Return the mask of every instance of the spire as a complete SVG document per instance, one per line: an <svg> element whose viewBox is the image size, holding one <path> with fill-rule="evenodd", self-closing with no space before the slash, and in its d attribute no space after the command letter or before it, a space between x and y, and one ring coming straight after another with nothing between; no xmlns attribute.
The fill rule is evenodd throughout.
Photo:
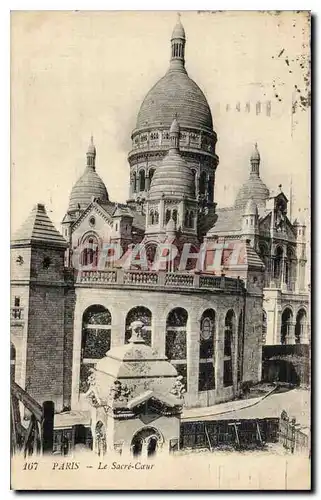
<svg viewBox="0 0 321 500"><path fill-rule="evenodd" d="M95 170L95 165L96 149L93 140L93 135L91 135L91 137L90 144L89 144L86 156L87 156L87 167L91 168Z"/></svg>
<svg viewBox="0 0 321 500"><path fill-rule="evenodd" d="M185 67L185 58L184 60L185 52L185 44L186 42L185 31L180 19L180 14L178 14L178 18L175 26L172 33L171 40L171 53L170 70L176 70L186 72Z"/></svg>
<svg viewBox="0 0 321 500"><path fill-rule="evenodd" d="M259 170L260 160L260 154L258 150L258 146L257 143L255 143L253 151L250 158L251 168L251 177L252 175L260 177L259 176L260 174Z"/></svg>
<svg viewBox="0 0 321 500"><path fill-rule="evenodd" d="M180 127L177 118L177 114L175 114L175 117L171 125L169 133L170 139L170 146L169 150L174 152L174 151L178 153L179 149Z"/></svg>

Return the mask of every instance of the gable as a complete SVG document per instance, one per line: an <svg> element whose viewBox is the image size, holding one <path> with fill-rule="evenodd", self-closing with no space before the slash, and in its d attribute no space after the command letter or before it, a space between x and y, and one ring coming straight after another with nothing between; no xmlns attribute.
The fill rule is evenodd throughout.
<svg viewBox="0 0 321 500"><path fill-rule="evenodd" d="M77 221L77 223L73 225L72 230L72 248L76 248L79 244L84 235L88 233L93 232L99 237L101 241L105 243L109 243L113 231L112 226L112 218L105 214L103 210L98 208L95 204L91 204Z"/></svg>

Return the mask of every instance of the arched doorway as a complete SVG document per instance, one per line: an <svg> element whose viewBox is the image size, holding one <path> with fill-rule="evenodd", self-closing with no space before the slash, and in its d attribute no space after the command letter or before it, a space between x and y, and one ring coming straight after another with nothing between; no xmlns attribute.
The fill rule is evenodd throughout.
<svg viewBox="0 0 321 500"><path fill-rule="evenodd" d="M166 334L165 353L169 360L175 367L179 375L183 377L182 381L187 391L187 362L186 339L186 329L188 317L187 311L183 308L177 307L172 310L167 317L166 326Z"/></svg>
<svg viewBox="0 0 321 500"><path fill-rule="evenodd" d="M223 383L225 387L233 385L233 354L235 344L236 322L235 314L233 310L229 310L226 315L225 320L224 345L224 362Z"/></svg>
<svg viewBox="0 0 321 500"><path fill-rule="evenodd" d="M108 309L100 305L92 305L83 313L82 328L81 363L80 376L80 392L87 392L89 386L87 381L90 373L90 369L94 367L98 360L104 357L110 348L111 340L111 315Z"/></svg>
<svg viewBox="0 0 321 500"><path fill-rule="evenodd" d="M293 317L292 311L290 308L286 308L283 312L282 314L281 321L281 344L284 345L289 343L290 339L290 329L292 325Z"/></svg>
<svg viewBox="0 0 321 500"><path fill-rule="evenodd" d="M200 360L199 365L199 391L207 391L215 388L215 329L216 325L215 320L215 311L212 309L208 309L203 312L200 323L200 349L199 356Z"/></svg>
<svg viewBox="0 0 321 500"><path fill-rule="evenodd" d="M302 343L302 341L306 339L306 332L307 318L305 309L300 309L297 314L296 318L295 331L295 340L296 344L298 344Z"/></svg>
<svg viewBox="0 0 321 500"><path fill-rule="evenodd" d="M156 455L160 450L163 444L163 438L159 431L152 427L148 427L141 430L135 434L132 440L131 445L131 452L134 457L148 457L150 458Z"/></svg>
<svg viewBox="0 0 321 500"><path fill-rule="evenodd" d="M135 321L140 321L145 325L142 332L144 340L147 345L151 346L151 330L152 314L150 310L143 306L139 306L130 310L127 315L126 319L126 323L125 342L129 341L132 333L130 328L131 324Z"/></svg>

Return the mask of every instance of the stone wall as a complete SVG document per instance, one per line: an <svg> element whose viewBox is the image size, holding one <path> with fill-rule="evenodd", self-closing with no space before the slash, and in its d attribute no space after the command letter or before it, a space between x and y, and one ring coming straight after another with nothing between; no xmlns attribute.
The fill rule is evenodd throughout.
<svg viewBox="0 0 321 500"><path fill-rule="evenodd" d="M146 290L131 290L124 287L107 288L97 288L81 286L76 286L76 305L74 323L72 394L72 408L79 408L79 383L82 327L82 316L86 309L95 304L103 306L109 310L112 318L111 327L111 347L124 344L125 334L126 315L132 308L140 306L147 307L152 313L152 347L165 355L166 329L166 320L170 311L177 307L184 308L188 314L186 330L187 352L187 392L184 403L188 406L207 406L233 398L238 393L237 379L235 375L232 387L223 387L223 357L225 318L228 309L234 309L237 326L241 310L244 314L244 298L242 294L221 291L206 293L195 290L182 290L177 292ZM215 390L198 392L199 374L199 356L200 322L203 312L207 309L214 309L216 317L215 353L215 377L216 383ZM246 327L244 357L244 366L246 379L258 381L261 370L261 346L258 342L259 332L259 316L260 299L250 299L245 307L249 318ZM233 369L235 374L237 370L237 351L233 358ZM255 323L255 329L249 327ZM237 345L237 331L235 340Z"/></svg>

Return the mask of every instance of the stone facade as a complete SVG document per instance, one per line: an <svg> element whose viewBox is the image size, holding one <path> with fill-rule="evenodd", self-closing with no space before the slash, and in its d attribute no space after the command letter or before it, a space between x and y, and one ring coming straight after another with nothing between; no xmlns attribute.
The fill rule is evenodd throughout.
<svg viewBox="0 0 321 500"><path fill-rule="evenodd" d="M281 185L276 193L271 193L260 177L260 155L256 144L250 160L250 169L249 178L240 189L237 195L234 206L217 210L215 223L207 235L208 240L220 238L221 241L241 238L247 238L260 257L265 266L264 279L264 294L262 319L263 329L263 343L267 345L309 343L309 296L306 272L307 257L306 240L306 222L300 211L298 216L294 221L289 213L289 202L283 191Z"/></svg>

